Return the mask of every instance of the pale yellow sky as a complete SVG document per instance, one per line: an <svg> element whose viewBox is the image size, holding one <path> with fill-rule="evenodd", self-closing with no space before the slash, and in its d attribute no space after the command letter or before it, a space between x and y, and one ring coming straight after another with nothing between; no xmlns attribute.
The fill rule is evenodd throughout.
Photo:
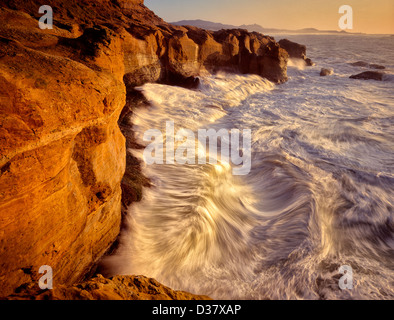
<svg viewBox="0 0 394 320"><path fill-rule="evenodd" d="M145 4L168 22L193 19L200 19L236 25L257 23L267 28L298 29L311 27L323 30L339 30L338 21L341 16L338 12L340 5L350 5L353 9L353 32L394 34L394 0L277 0L164 0L145 0Z"/></svg>

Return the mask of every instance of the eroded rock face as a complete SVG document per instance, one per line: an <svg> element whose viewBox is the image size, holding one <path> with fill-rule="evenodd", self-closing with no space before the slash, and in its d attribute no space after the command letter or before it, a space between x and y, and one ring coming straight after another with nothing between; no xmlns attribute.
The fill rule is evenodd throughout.
<svg viewBox="0 0 394 320"><path fill-rule="evenodd" d="M0 297L9 294L22 283L39 280L38 270L41 265L50 265L54 272L54 280L61 284L70 284L80 280L103 254L118 236L120 224L121 190L120 185L125 167L125 139L116 123L125 103L125 87L122 81L123 71L123 55L120 37L107 28L87 29L81 38L65 40L54 35L58 30L48 33L22 26L36 24L32 17L1 9L1 20L9 23L0 27L0 169ZM18 33L12 26L11 16L16 16L19 25ZM84 48L82 42L88 43L93 41L96 46ZM42 36L32 43L31 39L33 34Z"/></svg>
<svg viewBox="0 0 394 320"><path fill-rule="evenodd" d="M223 30L212 33L214 38L222 47L221 55L217 55L215 58L225 62L222 64L219 62L212 63L209 59L213 56L208 56L208 59L204 62L209 69L215 68L216 65L229 66L233 68L238 69L243 73L248 73L257 74L270 80L276 83L280 83L287 80L287 71L288 53L283 49L279 45L272 37L266 36L256 32L250 33L245 30L237 29L232 30Z"/></svg>
<svg viewBox="0 0 394 320"><path fill-rule="evenodd" d="M134 8L135 5L142 4L144 3L144 0L115 0L116 3L123 9L130 9Z"/></svg>
<svg viewBox="0 0 394 320"><path fill-rule="evenodd" d="M286 50L289 54L290 58L292 58L304 60L307 66L313 66L314 64L310 58L307 58L306 53L306 46L291 41L287 39L283 39L279 41L280 46Z"/></svg>
<svg viewBox="0 0 394 320"><path fill-rule="evenodd" d="M128 29L129 35L126 35L125 48L125 82L127 86L137 86L147 81L156 81L171 84L182 84L191 77L195 77L205 72L214 72L223 69L234 72L257 74L279 84L287 80L287 68L288 54L270 37L264 36L258 33L250 33L244 30L223 30L216 32L212 32L190 26L178 27L167 25L165 29L163 26L148 27L141 32L138 27Z"/></svg>
<svg viewBox="0 0 394 320"><path fill-rule="evenodd" d="M77 285L71 286L58 286L51 290L42 291L38 287L30 286L20 288L19 292L6 298L10 300L100 300L211 300L208 296L196 295L182 291L175 291L161 284L154 279L141 276L117 276L107 279L100 275L98 275L92 279Z"/></svg>

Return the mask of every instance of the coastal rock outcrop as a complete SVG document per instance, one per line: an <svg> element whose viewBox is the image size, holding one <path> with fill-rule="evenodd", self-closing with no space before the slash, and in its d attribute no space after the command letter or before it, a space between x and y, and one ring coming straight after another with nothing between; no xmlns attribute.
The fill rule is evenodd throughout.
<svg viewBox="0 0 394 320"><path fill-rule="evenodd" d="M139 165L133 157L127 155L127 166L130 170L124 175L126 164L126 147L133 144L132 138L127 135L127 141L119 128L127 127L127 116L133 107L133 88L148 82L159 82L191 86L195 85L197 76L208 71L225 70L257 74L277 83L286 82L288 53L272 38L243 30L226 30L211 32L196 28L171 26L145 7L142 0L82 0L78 1L49 0L44 3L54 8L53 28L41 30L38 26L40 0L7 0L0 3L0 161L0 296L6 296L27 283L38 283L40 266L47 265L53 267L55 285L68 287L82 280L94 272L94 266L116 239L120 229L122 200L124 207L141 198L141 186L150 184L138 171Z"/></svg>
<svg viewBox="0 0 394 320"><path fill-rule="evenodd" d="M306 46L304 45L293 42L287 39L283 39L279 41L280 46L285 49L288 53L290 57L290 58L299 59L303 60L307 66L313 66L314 64L310 58L307 58L306 53Z"/></svg>
<svg viewBox="0 0 394 320"><path fill-rule="evenodd" d="M332 75L334 72L332 68L322 68L320 74L320 76L325 76Z"/></svg>
<svg viewBox="0 0 394 320"><path fill-rule="evenodd" d="M367 62L361 61L356 61L358 62L350 63L350 65L357 67L363 67L368 68L381 70L385 69L385 66L376 64L372 64Z"/></svg>
<svg viewBox="0 0 394 320"><path fill-rule="evenodd" d="M227 70L233 72L257 74L279 84L287 80L287 69L288 53L278 45L273 38L256 33L250 33L245 30L224 30L213 32L189 26L179 27L168 25L164 29L163 25L142 29L132 27L128 29L128 35L125 35L125 85L130 86L137 86L148 81L180 85L193 83L193 78L206 72L214 72L220 70Z"/></svg>
<svg viewBox="0 0 394 320"><path fill-rule="evenodd" d="M53 290L48 290L42 291L33 286L28 286L20 288L17 293L6 298L9 300L101 300L211 300L208 296L196 295L182 291L175 291L161 284L154 279L141 276L118 276L108 279L98 274L97 276L85 282L69 287L63 285L55 287Z"/></svg>
<svg viewBox="0 0 394 320"><path fill-rule="evenodd" d="M383 72L373 71L367 71L354 75L350 76L351 79L355 79L370 80L382 81L384 76L384 74Z"/></svg>

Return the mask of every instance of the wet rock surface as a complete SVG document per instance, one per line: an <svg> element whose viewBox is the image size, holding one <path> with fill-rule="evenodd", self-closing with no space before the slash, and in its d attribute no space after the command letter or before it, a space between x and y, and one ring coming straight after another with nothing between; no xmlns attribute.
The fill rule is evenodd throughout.
<svg viewBox="0 0 394 320"><path fill-rule="evenodd" d="M355 79L370 80L382 81L384 76L384 74L383 72L373 71L367 71L354 75L350 76L351 79Z"/></svg>
<svg viewBox="0 0 394 320"><path fill-rule="evenodd" d="M290 58L299 59L305 61L306 65L309 66L313 66L314 64L311 59L306 57L306 51L307 49L305 45L299 44L291 41L287 39L283 39L278 42L282 48L286 50L288 53Z"/></svg>
<svg viewBox="0 0 394 320"><path fill-rule="evenodd" d="M333 74L334 72L332 68L322 68L320 74L320 76L328 76Z"/></svg>
<svg viewBox="0 0 394 320"><path fill-rule="evenodd" d="M141 276L118 276L108 279L98 274L97 276L87 281L70 287L64 286L59 286L55 287L51 290L41 290L36 286L32 285L19 288L16 293L7 297L7 300L211 300L208 296L196 295L182 291L175 291L161 284L154 279Z"/></svg>

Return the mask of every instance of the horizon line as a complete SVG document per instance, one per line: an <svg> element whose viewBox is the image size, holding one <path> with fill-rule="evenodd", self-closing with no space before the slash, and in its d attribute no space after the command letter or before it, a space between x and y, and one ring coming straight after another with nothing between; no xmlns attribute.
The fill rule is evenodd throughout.
<svg viewBox="0 0 394 320"><path fill-rule="evenodd" d="M300 31L308 29L315 29L315 30L323 33L325 32L329 33L330 32L345 33L349 35L383 35L394 36L394 33L380 33L358 32L343 30L337 30L333 29L329 30L322 30L315 27L306 27L298 29L283 29L275 27L264 27L261 25L257 23L245 24L245 23L241 25L235 25L227 23L217 22L207 20L199 19L183 19L178 21L168 22L171 24L180 23L178 22L187 21L199 21L212 23L231 26L242 29L241 27L244 26L250 26L255 25L260 27L264 29L271 29L281 31L291 31L293 32Z"/></svg>

